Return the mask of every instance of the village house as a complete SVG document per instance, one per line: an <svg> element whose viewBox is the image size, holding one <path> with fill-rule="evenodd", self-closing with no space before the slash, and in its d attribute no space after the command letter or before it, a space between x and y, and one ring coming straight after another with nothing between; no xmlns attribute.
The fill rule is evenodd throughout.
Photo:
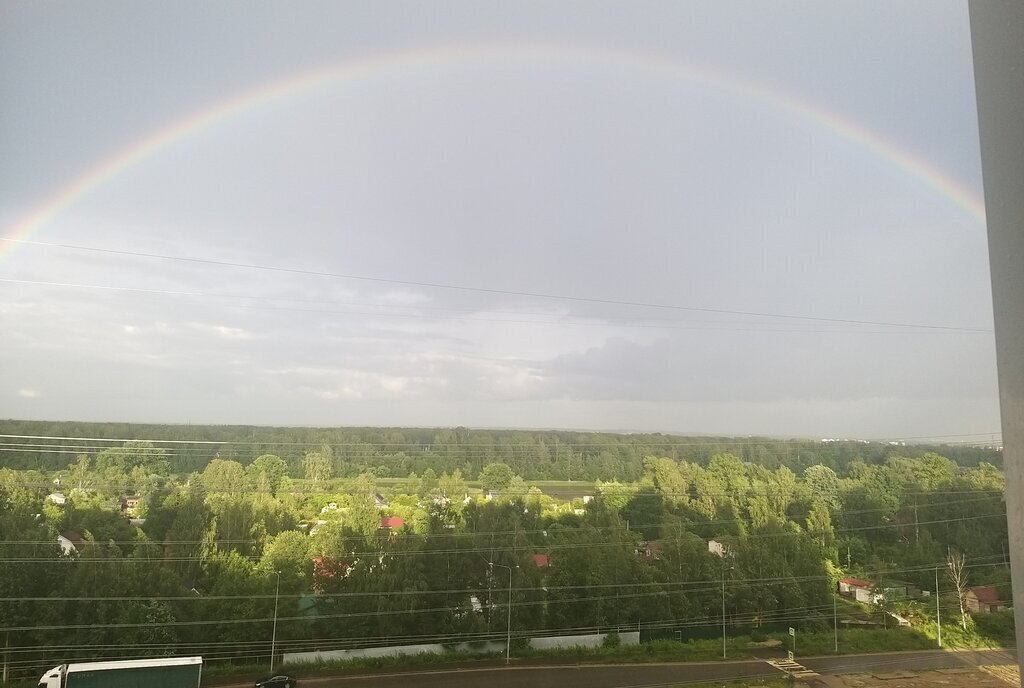
<svg viewBox="0 0 1024 688"><path fill-rule="evenodd" d="M70 555L78 553L84 549L86 542L83 536L76 531L67 530L62 532L57 536L56 540L60 547L64 555Z"/></svg>
<svg viewBox="0 0 1024 688"><path fill-rule="evenodd" d="M1000 599L999 593L995 586L980 586L970 588L965 595L965 602L968 610L973 613L988 613L997 611L1006 607L1006 603Z"/></svg>
<svg viewBox="0 0 1024 688"><path fill-rule="evenodd" d="M68 499L62 492L56 491L48 495L45 501L52 503L58 506L63 506L67 504Z"/></svg>
<svg viewBox="0 0 1024 688"><path fill-rule="evenodd" d="M142 501L140 496L136 495L131 495L127 496L122 496L119 500L119 507L122 512L133 512L138 508Z"/></svg>
<svg viewBox="0 0 1024 688"><path fill-rule="evenodd" d="M722 558L723 558L732 554L728 545L722 542L715 540L709 540L708 545L708 552Z"/></svg>
<svg viewBox="0 0 1024 688"><path fill-rule="evenodd" d="M841 579L838 583L839 594L850 597L859 602L871 604L875 604L881 596L874 593L875 583L866 580L850 577Z"/></svg>

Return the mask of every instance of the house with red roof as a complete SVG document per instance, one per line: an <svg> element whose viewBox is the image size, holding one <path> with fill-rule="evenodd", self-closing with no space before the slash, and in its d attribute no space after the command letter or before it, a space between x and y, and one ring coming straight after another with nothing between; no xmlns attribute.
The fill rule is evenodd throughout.
<svg viewBox="0 0 1024 688"><path fill-rule="evenodd" d="M549 555L540 553L534 554L532 556L533 563L539 568L545 568L550 567Z"/></svg>
<svg viewBox="0 0 1024 688"><path fill-rule="evenodd" d="M380 521L380 528L385 529L400 529L404 524L404 520L399 517L382 517Z"/></svg>
<svg viewBox="0 0 1024 688"><path fill-rule="evenodd" d="M339 577L344 578L348 576L352 569L352 564L340 561L328 556L315 556L313 559L313 589L316 594L321 594L324 589L324 584L329 580L334 579Z"/></svg>
<svg viewBox="0 0 1024 688"><path fill-rule="evenodd" d="M869 581L852 577L848 577L839 580L838 585L839 593L845 596L852 597L860 602L875 604L877 600L876 596L873 591L876 583Z"/></svg>
<svg viewBox="0 0 1024 688"><path fill-rule="evenodd" d="M979 586L970 588L965 595L965 602L968 610L973 613L987 613L997 611L1006 607L1006 603L1001 600L996 586Z"/></svg>

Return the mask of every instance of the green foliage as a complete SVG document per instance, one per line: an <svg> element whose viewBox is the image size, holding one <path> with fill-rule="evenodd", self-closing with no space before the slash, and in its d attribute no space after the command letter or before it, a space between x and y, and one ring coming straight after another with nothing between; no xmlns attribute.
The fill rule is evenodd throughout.
<svg viewBox="0 0 1024 688"><path fill-rule="evenodd" d="M482 637L505 629L511 567L512 629L543 630L665 628L685 619L687 633L719 635L723 596L730 625L729 654L738 657L746 651L738 629L799 614L801 652L831 651L831 595L838 577L904 569L906 581L930 590L934 566L950 549L965 552L973 584L1006 584L1006 571L999 564L1006 532L1001 475L989 462L964 468L937 454L902 447L877 456L870 447L798 451L786 461L772 455L771 442L745 448L696 442L684 455L645 451L661 437L459 431L367 431L350 444L331 445L329 433L314 436L315 453L249 456L244 445L221 447L222 457L190 466L202 472L164 475L153 447L131 446L76 458L60 475L69 504L42 506L55 475L0 469L0 540L6 544L0 574L0 614L7 627L26 629L14 642L30 663L66 662L44 648L112 646L136 642L158 655L185 643L254 656L264 653L276 602L280 618L276 637L294 647L400 636ZM715 659L721 652L720 637L683 644L668 641L569 653L589 660L644 661L660 656ZM626 476L596 485L596 499L560 504L516 474ZM842 631L842 650L929 646L926 618L911 631ZM1006 616L978 616L967 632L950 623L949 643L1006 642L1013 629ZM127 488L138 489L146 505L146 523L140 530L118 512L115 499ZM79 530L90 544L72 558L62 558L53 540L62 529ZM502 499L485 501L462 476L480 476L482 488L503 490ZM857 613L843 600L843 616L875 622L877 608ZM585 453L552 440L569 436L594 443ZM588 484L540 483L542 490L568 489L575 498ZM381 516L401 516L403 528L380 529ZM709 538L727 544L727 557L708 553ZM389 504L374 503L379 490ZM746 461L759 454L764 466Z"/></svg>
<svg viewBox="0 0 1024 688"><path fill-rule="evenodd" d="M972 616L974 622L977 635L982 638L986 646L1005 647L1013 647L1015 643L1015 623L1013 610L1007 609L989 613L980 613Z"/></svg>
<svg viewBox="0 0 1024 688"><path fill-rule="evenodd" d="M333 468L331 455L327 452L323 451L307 453L303 460L303 469L306 477L314 486L318 486L324 483L332 477L333 473Z"/></svg>
<svg viewBox="0 0 1024 688"><path fill-rule="evenodd" d="M515 476L511 468L506 463L492 463L484 467L480 474L478 479L483 490L488 491L496 490L498 491L507 490L511 484Z"/></svg>
<svg viewBox="0 0 1024 688"><path fill-rule="evenodd" d="M244 491L247 483L245 470L241 464L235 461L220 459L213 459L204 470L201 476L202 485L208 493L232 493Z"/></svg>
<svg viewBox="0 0 1024 688"><path fill-rule="evenodd" d="M837 511L840 507L840 481L834 470L830 467L819 464L807 467L804 472L804 480L814 496L823 501L828 508L833 512Z"/></svg>
<svg viewBox="0 0 1024 688"><path fill-rule="evenodd" d="M276 455L268 454L263 454L254 459L245 470L250 484L257 491L272 494L276 494L288 470L286 462Z"/></svg>

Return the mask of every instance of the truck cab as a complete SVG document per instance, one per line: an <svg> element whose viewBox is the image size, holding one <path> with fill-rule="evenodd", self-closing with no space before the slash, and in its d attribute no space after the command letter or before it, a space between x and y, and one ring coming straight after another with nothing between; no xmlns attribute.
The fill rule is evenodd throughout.
<svg viewBox="0 0 1024 688"><path fill-rule="evenodd" d="M52 669L42 676L38 684L38 688L62 688L64 677L67 665L61 665Z"/></svg>

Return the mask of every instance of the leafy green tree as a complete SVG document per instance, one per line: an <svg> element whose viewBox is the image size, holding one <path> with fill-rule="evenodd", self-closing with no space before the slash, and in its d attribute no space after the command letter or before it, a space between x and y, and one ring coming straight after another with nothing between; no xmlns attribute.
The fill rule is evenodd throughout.
<svg viewBox="0 0 1024 688"><path fill-rule="evenodd" d="M515 475L510 467L504 463L491 463L484 467L480 474L478 479L481 484L482 489L486 491L496 491L506 490L512 482Z"/></svg>
<svg viewBox="0 0 1024 688"><path fill-rule="evenodd" d="M203 559L212 549L211 529L213 516L206 504L201 492L194 490L187 490L174 493L160 502L158 506L151 506L151 515L147 518L145 529L156 540L156 528L167 528L162 539L166 541L165 554L170 568L178 572L187 583L193 581L198 572Z"/></svg>
<svg viewBox="0 0 1024 688"><path fill-rule="evenodd" d="M287 474L287 463L278 456L271 454L264 454L259 456L250 463L246 470L249 481L257 491L272 494L277 494L283 479Z"/></svg>
<svg viewBox="0 0 1024 688"><path fill-rule="evenodd" d="M716 477L723 486L727 494L735 504L742 505L750 488L750 482L746 474L746 469L741 459L733 454L727 453L714 455L710 460L707 471Z"/></svg>
<svg viewBox="0 0 1024 688"><path fill-rule="evenodd" d="M246 482L245 470L241 464L232 460L214 459L205 468L200 479L205 490L212 494L222 494L237 493L245 490Z"/></svg>
<svg viewBox="0 0 1024 688"><path fill-rule="evenodd" d="M607 482L598 481L596 485L596 489L602 500L609 509L616 512L621 512L631 499L637 492L638 486L634 485L621 483L617 481Z"/></svg>
<svg viewBox="0 0 1024 688"><path fill-rule="evenodd" d="M644 459L645 475L651 479L655 488L669 501L675 503L684 503L688 501L690 487L689 483L683 475L677 462L669 458L649 456Z"/></svg>
<svg viewBox="0 0 1024 688"><path fill-rule="evenodd" d="M254 501L247 495L233 495L212 501L211 508L214 515L217 547L222 551L236 551L245 556L249 556L255 551L259 551L266 534L265 524L256 518L253 507Z"/></svg>
<svg viewBox="0 0 1024 688"><path fill-rule="evenodd" d="M68 484L73 487L81 490L91 486L91 460L87 454L80 454L74 463L69 464L68 469Z"/></svg>
<svg viewBox="0 0 1024 688"><path fill-rule="evenodd" d="M812 503L811 509L806 520L806 529L820 544L824 548L833 546L835 539L834 530L832 524L830 511L824 499L815 499Z"/></svg>
<svg viewBox="0 0 1024 688"><path fill-rule="evenodd" d="M514 475L511 481L509 482L504 494L511 498L522 500L527 496L529 489L525 481L519 475Z"/></svg>
<svg viewBox="0 0 1024 688"><path fill-rule="evenodd" d="M807 467L804 471L804 479L810 487L816 497L824 502L826 507L834 513L838 511L841 506L839 496L839 477L834 470L820 464Z"/></svg>
<svg viewBox="0 0 1024 688"><path fill-rule="evenodd" d="M312 559L310 555L310 541L303 533L296 531L286 531L271 539L264 548L261 560L261 567L266 570L282 572L282 576L289 576L297 579L308 580L312 574Z"/></svg>
<svg viewBox="0 0 1024 688"><path fill-rule="evenodd" d="M435 494L439 485L439 480L436 473L432 468L428 468L424 472L420 481L419 487L417 494L423 498L427 498Z"/></svg>
<svg viewBox="0 0 1024 688"><path fill-rule="evenodd" d="M451 474L447 473L442 474L438 483L438 491L441 496L454 502L458 502L461 506L461 500L467 492L467 487L461 471L456 468Z"/></svg>
<svg viewBox="0 0 1024 688"><path fill-rule="evenodd" d="M347 526L355 532L361 533L368 542L372 540L379 530L381 514L375 505L374 498L376 491L375 477L372 473L364 472L358 476L351 482L349 499L350 506L344 520Z"/></svg>
<svg viewBox="0 0 1024 688"><path fill-rule="evenodd" d="M331 478L333 474L332 460L331 456L321 451L307 453L303 461L303 466L306 478L315 486L320 486Z"/></svg>
<svg viewBox="0 0 1024 688"><path fill-rule="evenodd" d="M95 463L96 470L106 477L127 474L136 466L141 466L149 472L164 476L169 474L169 464L165 450L156 447L149 441L127 441L120 447L111 447L102 451L97 455Z"/></svg>

